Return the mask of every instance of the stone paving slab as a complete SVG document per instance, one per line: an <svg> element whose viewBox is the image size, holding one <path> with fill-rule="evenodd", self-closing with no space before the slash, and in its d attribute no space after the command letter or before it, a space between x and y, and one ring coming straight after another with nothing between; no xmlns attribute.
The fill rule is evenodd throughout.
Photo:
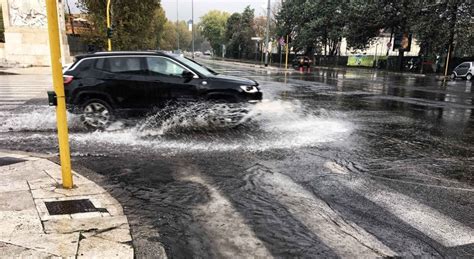
<svg viewBox="0 0 474 259"><path fill-rule="evenodd" d="M77 173L73 173L74 188L69 190L61 188L61 167L47 159L30 156L26 154L18 154L0 151L0 157L20 158L26 161L0 166L0 176L2 180L0 184L0 257L15 258L19 257L38 258L74 257L117 258L133 258L134 254L128 221L121 206L114 198L98 185ZM57 215L50 215L45 202L56 201L78 200L87 198L99 211Z"/></svg>
<svg viewBox="0 0 474 259"><path fill-rule="evenodd" d="M0 241L0 251L1 251L3 255L15 255L16 258L62 258L48 253L42 252L35 250L19 246L20 245L15 245L3 242Z"/></svg>

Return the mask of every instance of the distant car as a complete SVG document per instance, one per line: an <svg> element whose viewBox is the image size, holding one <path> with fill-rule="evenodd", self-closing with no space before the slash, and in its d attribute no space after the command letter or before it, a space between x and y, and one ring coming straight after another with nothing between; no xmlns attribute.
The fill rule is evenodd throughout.
<svg viewBox="0 0 474 259"><path fill-rule="evenodd" d="M157 108L163 108L170 102L187 102L204 101L232 103L254 103L262 100L262 93L256 81L239 77L220 75L194 61L176 54L167 54L163 52L144 52L104 52L77 56L75 63L64 72L64 86L68 111L80 114L82 122L88 129L104 129L112 122L114 117L139 115L147 113ZM51 100L55 100L54 92L47 92ZM54 105L54 101L49 103Z"/></svg>
<svg viewBox="0 0 474 259"><path fill-rule="evenodd" d="M174 49L173 54L180 56L180 57L184 57L184 53L180 50L175 50Z"/></svg>
<svg viewBox="0 0 474 259"><path fill-rule="evenodd" d="M204 55L209 56L211 55L211 51L208 50L204 52Z"/></svg>
<svg viewBox="0 0 474 259"><path fill-rule="evenodd" d="M312 61L309 57L305 56L297 56L296 58L292 60L292 67L295 69L299 69L300 67L304 67L308 68L311 67Z"/></svg>
<svg viewBox="0 0 474 259"><path fill-rule="evenodd" d="M474 61L469 61L471 62L464 62L457 66L453 71L451 75L451 79L462 78L463 78L469 81L471 80L474 73Z"/></svg>

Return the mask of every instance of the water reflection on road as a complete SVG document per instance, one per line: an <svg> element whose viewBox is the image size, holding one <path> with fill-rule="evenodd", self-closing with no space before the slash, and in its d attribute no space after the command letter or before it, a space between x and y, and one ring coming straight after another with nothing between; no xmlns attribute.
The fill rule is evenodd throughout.
<svg viewBox="0 0 474 259"><path fill-rule="evenodd" d="M385 72L360 69L353 70L317 69L309 73L283 72L205 61L219 72L257 79L263 90L265 99L262 103L246 108L251 119L238 127L210 127L200 106L189 106L155 125L152 117L130 122L120 122L107 131L90 133L82 130L76 117L70 117L71 143L75 167L95 170L83 173L104 185L123 205L131 223L137 256L152 256L151 246L162 242L171 257L246 257L254 255L284 257L332 257L431 256L473 256L474 229L474 156L472 83L460 80L444 82L429 76L391 74ZM54 110L39 102L24 105L17 109L0 108L0 146L11 149L57 153L54 119Z"/></svg>

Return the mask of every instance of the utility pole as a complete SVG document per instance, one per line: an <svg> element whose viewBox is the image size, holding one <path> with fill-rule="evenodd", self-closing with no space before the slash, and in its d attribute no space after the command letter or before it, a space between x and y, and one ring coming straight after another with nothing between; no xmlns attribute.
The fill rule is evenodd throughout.
<svg viewBox="0 0 474 259"><path fill-rule="evenodd" d="M177 43L177 50L181 49L180 48L179 43L179 17L178 19L179 15L179 5L178 0L176 0L176 8L177 6L176 13L177 14L176 21L176 27Z"/></svg>
<svg viewBox="0 0 474 259"><path fill-rule="evenodd" d="M192 0L192 59L196 58L195 57L195 47L194 42L195 44L194 37L195 33L194 32L194 0Z"/></svg>
<svg viewBox="0 0 474 259"><path fill-rule="evenodd" d="M57 102L56 116L57 120L58 136L60 159L62 178L62 186L67 189L73 188L73 179L71 169L70 152L68 136L68 131L66 107L64 87L61 62L60 39L57 4L57 0L47 0L46 2L48 29L50 48L51 62L53 81Z"/></svg>
<svg viewBox="0 0 474 259"><path fill-rule="evenodd" d="M265 66L268 66L269 52L268 48L269 46L269 39L270 21L270 8L271 0L268 0L267 9L267 26L266 31L265 46L266 50L265 55Z"/></svg>
<svg viewBox="0 0 474 259"><path fill-rule="evenodd" d="M287 34L286 39L286 44L285 48L286 52L285 65L285 69L288 69L288 62L289 46L289 37Z"/></svg>
<svg viewBox="0 0 474 259"><path fill-rule="evenodd" d="M453 44L455 33L455 29L457 18L457 5L449 2L447 2L448 8L450 11L450 15L451 17L449 27L450 28L449 35L448 51L446 59L445 66L444 76L447 77L448 73L449 65L450 61L453 51Z"/></svg>

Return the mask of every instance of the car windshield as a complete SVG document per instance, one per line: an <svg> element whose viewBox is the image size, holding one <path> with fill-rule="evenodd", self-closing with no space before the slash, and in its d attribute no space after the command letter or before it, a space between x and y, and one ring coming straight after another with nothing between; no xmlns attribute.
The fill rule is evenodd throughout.
<svg viewBox="0 0 474 259"><path fill-rule="evenodd" d="M210 76L214 75L212 72L207 69L196 62L183 57L178 56L174 56L174 58L182 63L196 71L201 74L207 77Z"/></svg>

